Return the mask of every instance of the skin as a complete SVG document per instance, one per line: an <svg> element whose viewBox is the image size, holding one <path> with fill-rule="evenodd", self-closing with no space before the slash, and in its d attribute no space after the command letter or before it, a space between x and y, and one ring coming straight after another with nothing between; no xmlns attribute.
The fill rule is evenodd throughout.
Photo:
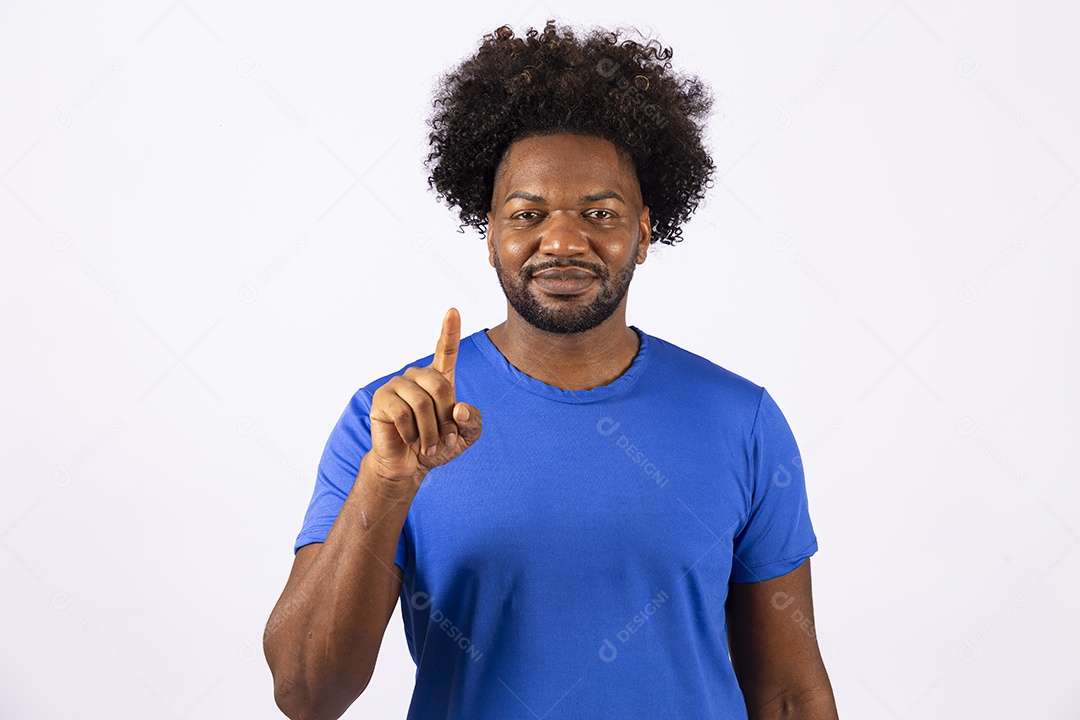
<svg viewBox="0 0 1080 720"><path fill-rule="evenodd" d="M761 582L730 583L726 611L729 651L733 667L743 693L750 720L777 720L791 718L803 720L837 720L838 714L830 681L819 651L814 623L810 563L808 558L800 567L782 576Z"/></svg>
<svg viewBox="0 0 1080 720"><path fill-rule="evenodd" d="M401 590L402 572L394 563L397 541L415 493L429 470L454 460L481 436L480 409L456 400L455 366L460 340L460 317L453 307L445 315L432 364L392 378L373 393L371 413L372 449L362 458L357 479L325 541L299 548L286 586L267 624L263 647L274 677L276 703L289 718L338 718L366 687ZM496 174L488 226L489 258L508 296L506 321L487 331L492 342L515 367L534 378L564 389L588 389L614 382L631 365L639 349L639 338L626 323L627 288L635 266L645 261L651 234L649 218L632 164L607 139L562 133L519 140L508 149ZM809 561L786 575L762 582L730 585L727 612L729 650L751 720L832 720L838 715L814 634ZM586 288L570 294L545 289L532 275L538 269L568 265L583 269L595 276ZM546 318L547 330L528 321L537 312Z"/></svg>
<svg viewBox="0 0 1080 720"><path fill-rule="evenodd" d="M267 622L263 639L264 653L273 676L275 701L283 713L294 720L340 717L365 689L371 677L386 628L396 606L402 588L402 571L395 563L397 542L415 494L429 471L456 458L482 435L482 418L478 408L456 400L455 369L460 339L460 316L452 307L446 314L431 365L411 369L382 385L373 395L371 412L372 449L362 457L356 480L324 542L307 544L297 550L287 583Z"/></svg>
<svg viewBox="0 0 1080 720"><path fill-rule="evenodd" d="M496 174L491 211L487 214L489 263L500 268L500 282L518 289L520 272L556 264L573 263L614 277L629 265L645 263L651 232L648 209L643 204L634 168L608 140L581 135L558 134L521 139L509 148ZM563 389L588 389L613 382L630 366L638 350L638 336L626 323L626 294L608 318L592 329L571 333L544 331L527 322L508 300L506 321L489 330L487 335L509 362L527 375ZM527 278L520 289L549 311L571 314L585 309L604 290L598 281L576 297L554 296ZM616 194L616 197L587 201L589 195Z"/></svg>

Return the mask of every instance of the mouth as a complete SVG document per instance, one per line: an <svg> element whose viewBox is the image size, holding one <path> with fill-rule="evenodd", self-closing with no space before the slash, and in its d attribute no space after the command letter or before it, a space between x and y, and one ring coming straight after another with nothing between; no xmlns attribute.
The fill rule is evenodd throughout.
<svg viewBox="0 0 1080 720"><path fill-rule="evenodd" d="M550 268L534 275L532 279L543 290L552 294L564 295L580 293L589 287L596 278L590 273L580 268L573 267L564 269Z"/></svg>

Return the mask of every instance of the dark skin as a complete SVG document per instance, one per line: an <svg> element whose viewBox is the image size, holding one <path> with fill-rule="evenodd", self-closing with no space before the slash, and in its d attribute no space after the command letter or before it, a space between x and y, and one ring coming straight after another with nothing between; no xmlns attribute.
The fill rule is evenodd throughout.
<svg viewBox="0 0 1080 720"><path fill-rule="evenodd" d="M571 133L521 139L510 148L496 176L488 228L489 260L494 267L497 252L503 269L515 274L522 268L548 260L572 258L605 266L613 275L633 257L639 265L645 261L650 238L649 207L644 206L634 169L608 140ZM833 694L814 633L809 559L797 569L779 577L756 583L731 583L727 605L729 650L751 720L791 718L822 720L838 718ZM508 302L507 321L488 331L489 338L514 366L531 377L564 389L588 389L613 382L630 366L638 350L638 337L626 323L625 295L612 316L591 330L567 334L542 331L525 321ZM566 298L557 298L531 282L524 288L541 302L567 308ZM570 302L585 306L600 289L595 281ZM601 200L584 201L588 196L618 195Z"/></svg>
<svg viewBox="0 0 1080 720"><path fill-rule="evenodd" d="M503 269L513 272L546 258L572 258L602 264L613 274L634 256L637 263L645 262L650 239L649 208L643 204L634 169L608 140L578 135L563 134L521 139L509 150L497 175L488 220L488 254L493 267L497 252ZM814 634L809 559L796 570L761 583L731 583L727 602L729 651L751 719L796 718L828 719L838 717L832 689ZM489 330L487 335L512 365L529 376L567 390L588 389L614 381L633 363L638 347L637 335L626 323L626 297L614 313L595 328L571 334L544 331L529 324L507 302L507 321ZM536 284L526 288L542 301L566 307L566 298L556 298ZM598 283L593 283L572 300L582 305L598 294ZM617 195L598 201L582 200L602 194Z"/></svg>
<svg viewBox="0 0 1080 720"><path fill-rule="evenodd" d="M800 567L782 576L761 582L730 583L726 606L729 652L736 675L743 693L750 720L778 720L792 718L803 720L835 720L838 716L830 681L819 651L814 623L810 563L808 558Z"/></svg>
<svg viewBox="0 0 1080 720"><path fill-rule="evenodd" d="M604 266L613 275L634 257L638 265L645 261L651 233L648 210L643 204L634 168L606 140L581 135L561 134L522 139L510 147L495 177L492 211L487 214L489 261L494 267L497 252L504 270L515 274L524 266L548 259L573 259ZM594 329L573 333L557 333L540 330L523 319L508 302L506 321L489 330L487 335L508 361L524 373L550 385L572 390L593 388L614 381L631 365L638 350L639 338L626 323L626 296L612 315ZM601 290L596 282L572 299L557 299L533 282L525 286L542 304L584 306ZM606 193L619 196L586 202L583 198ZM542 199L510 198L515 192Z"/></svg>
<svg viewBox="0 0 1080 720"><path fill-rule="evenodd" d="M356 482L325 542L306 545L297 552L288 582L267 626L263 647L274 677L276 702L290 719L339 717L368 685L385 630L401 593L402 572L394 563L397 539L415 493L430 469L453 461L482 435L481 410L456 399L455 372L461 325L455 308L446 313L431 365L411 368L384 384L371 398L372 449L363 456ZM523 270L574 261L600 273L571 291L527 274L519 291L530 294L539 307L572 318L594 303L608 279L646 260L651 226L632 165L606 139L559 134L520 140L508 150L496 176L488 229L489 260L513 278ZM729 651L751 720L835 720L838 713L813 631L813 611L808 560L798 570L763 582L730 585L726 608ZM513 366L536 379L564 389L589 389L615 381L632 363L639 349L639 338L625 322L626 300L623 296L609 316L590 329L570 334L541 330L524 319L508 301L507 321L488 331L490 339Z"/></svg>

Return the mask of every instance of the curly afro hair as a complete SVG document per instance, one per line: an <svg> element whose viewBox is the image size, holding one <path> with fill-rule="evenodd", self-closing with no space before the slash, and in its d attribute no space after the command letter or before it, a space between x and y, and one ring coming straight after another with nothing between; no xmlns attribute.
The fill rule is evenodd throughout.
<svg viewBox="0 0 1080 720"><path fill-rule="evenodd" d="M651 39L643 44L620 37L620 32L593 28L580 40L570 28L557 29L550 19L542 31L531 28L520 38L506 25L485 36L477 52L441 77L434 96L429 135L431 150L426 159L430 186L450 208L458 207L461 224L486 232L486 213L490 210L496 172L506 150L515 140L564 131L607 138L632 161L652 224L652 241L673 245L681 239L682 227L703 199L715 167L703 143L703 129L713 102L710 93L698 78L671 72L672 50Z"/></svg>

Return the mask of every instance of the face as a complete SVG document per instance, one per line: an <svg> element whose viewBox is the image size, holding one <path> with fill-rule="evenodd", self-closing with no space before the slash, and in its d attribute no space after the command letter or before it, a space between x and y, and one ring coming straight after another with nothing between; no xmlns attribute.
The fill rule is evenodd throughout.
<svg viewBox="0 0 1080 720"><path fill-rule="evenodd" d="M621 157L613 143L600 138L569 133L521 139L507 150L495 178L491 212L487 214L489 257L512 309L526 321L540 330L559 333L579 332L595 328L618 311L624 319L626 293L636 265L645 261L650 235L648 208L643 206L636 174L629 160Z"/></svg>

